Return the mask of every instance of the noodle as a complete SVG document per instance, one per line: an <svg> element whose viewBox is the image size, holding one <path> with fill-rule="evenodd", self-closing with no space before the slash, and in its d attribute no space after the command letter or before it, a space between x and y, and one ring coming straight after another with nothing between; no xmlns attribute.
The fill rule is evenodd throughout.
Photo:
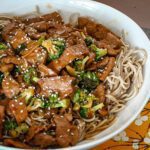
<svg viewBox="0 0 150 150"><path fill-rule="evenodd" d="M85 123L86 122L86 129L84 130L88 131L85 137L86 138L92 137L94 135L100 131L108 127L112 124L112 122L116 117L116 113L120 112L125 106L127 101L128 101L135 97L137 94L142 85L143 81L143 72L142 68L146 61L147 55L145 50L141 49L132 49L126 44L123 45L121 53L118 56L116 60L116 64L113 70L110 74L106 79L105 84L106 82L107 92L107 96L106 94L108 107L109 108L110 118L107 118L102 121L101 121L97 118L96 118L89 123L89 119L88 121L84 119Z"/></svg>

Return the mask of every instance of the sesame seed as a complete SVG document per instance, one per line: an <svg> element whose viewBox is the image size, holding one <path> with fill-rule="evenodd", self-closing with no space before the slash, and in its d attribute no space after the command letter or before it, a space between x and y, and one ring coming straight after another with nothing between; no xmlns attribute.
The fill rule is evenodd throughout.
<svg viewBox="0 0 150 150"><path fill-rule="evenodd" d="M15 107L15 105L13 104L10 105L13 107Z"/></svg>
<svg viewBox="0 0 150 150"><path fill-rule="evenodd" d="M70 129L67 129L67 132L70 132Z"/></svg>
<svg viewBox="0 0 150 150"><path fill-rule="evenodd" d="M20 102L19 105L23 105L23 102Z"/></svg>
<svg viewBox="0 0 150 150"><path fill-rule="evenodd" d="M23 113L23 110L20 110L20 113Z"/></svg>
<svg viewBox="0 0 150 150"><path fill-rule="evenodd" d="M73 137L74 133L73 132L70 133Z"/></svg>

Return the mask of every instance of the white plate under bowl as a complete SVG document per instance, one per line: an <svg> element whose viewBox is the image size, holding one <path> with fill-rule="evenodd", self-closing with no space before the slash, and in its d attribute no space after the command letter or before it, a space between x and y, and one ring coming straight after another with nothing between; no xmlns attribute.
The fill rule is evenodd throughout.
<svg viewBox="0 0 150 150"><path fill-rule="evenodd" d="M133 47L144 48L148 54L148 58L146 63L144 67L144 81L143 85L138 94L135 98L128 102L125 109L120 112L117 119L112 126L101 132L95 136L90 140L85 140L72 147L64 148L64 150L74 150L89 149L111 138L117 134L125 129L136 117L141 111L144 107L147 102L149 97L150 85L150 42L145 34L139 26L132 20L127 16L119 11L106 5L92 1L86 0L24 0L26 1L18 0L1 0L0 13L23 14L34 11L37 4L40 8L42 13L46 13L51 12L55 10L61 10L66 20L70 14L75 13L80 13L81 16L90 16L94 18L99 22L107 27L120 36L123 29L126 33L126 41ZM0 147L1 150L6 150L11 149L7 147L1 146ZM10 148L13 149L15 148Z"/></svg>

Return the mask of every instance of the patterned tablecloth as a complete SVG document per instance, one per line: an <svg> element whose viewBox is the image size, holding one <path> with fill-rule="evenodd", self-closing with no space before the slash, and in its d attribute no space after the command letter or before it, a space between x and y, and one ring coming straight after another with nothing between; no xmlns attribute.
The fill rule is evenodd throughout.
<svg viewBox="0 0 150 150"><path fill-rule="evenodd" d="M149 101L141 113L129 127L125 130L116 136L112 139L92 149L93 150L150 150L150 101Z"/></svg>
<svg viewBox="0 0 150 150"><path fill-rule="evenodd" d="M112 139L92 149L93 150L150 150L150 99L149 101L141 113L129 127L125 130L116 136ZM148 29L143 29L146 33L149 38L150 38L150 30Z"/></svg>

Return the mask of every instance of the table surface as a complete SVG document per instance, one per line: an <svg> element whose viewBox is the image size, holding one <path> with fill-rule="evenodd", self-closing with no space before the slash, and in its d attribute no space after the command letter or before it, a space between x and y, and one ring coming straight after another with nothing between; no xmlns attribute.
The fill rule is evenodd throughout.
<svg viewBox="0 0 150 150"><path fill-rule="evenodd" d="M96 0L98 1L113 7L121 11L130 17L134 20L141 26L145 28L150 28L150 0Z"/></svg>

